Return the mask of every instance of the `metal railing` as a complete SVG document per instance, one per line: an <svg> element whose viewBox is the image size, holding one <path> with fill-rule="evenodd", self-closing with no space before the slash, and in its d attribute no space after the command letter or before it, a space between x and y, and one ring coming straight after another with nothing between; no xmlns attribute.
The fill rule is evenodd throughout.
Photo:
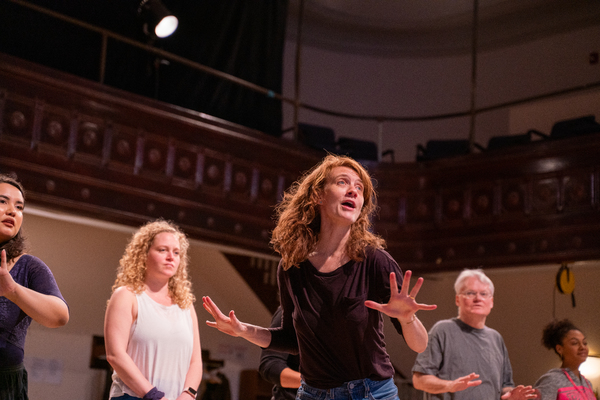
<svg viewBox="0 0 600 400"><path fill-rule="evenodd" d="M294 127L282 130L284 132L294 128L297 137L297 117L299 108L335 117L358 120L378 122L379 136L382 136L382 122L420 122L467 117L473 118L479 114L496 110L552 98L583 91L600 88L600 81L542 94L479 108L472 104L469 110L456 112L416 116L381 115L348 113L319 107L302 102L298 98L292 99L272 90L183 57L137 41L111 31L22 0L8 0L11 2L91 31L100 34L102 38L102 43L99 70L99 82L103 84L106 70L106 56L109 38L122 42L168 60L173 61L194 69L231 82L293 106L295 114ZM298 49L296 59L296 86L299 86L300 75L298 70L300 53ZM301 47L301 43L297 43L297 49ZM476 53L476 43L472 50ZM475 13L473 18L477 18ZM301 25L299 20L299 30Z"/></svg>

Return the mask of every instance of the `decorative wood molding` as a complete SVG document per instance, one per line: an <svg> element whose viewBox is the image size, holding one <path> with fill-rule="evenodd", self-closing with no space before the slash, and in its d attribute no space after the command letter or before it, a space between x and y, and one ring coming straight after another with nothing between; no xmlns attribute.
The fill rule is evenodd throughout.
<svg viewBox="0 0 600 400"><path fill-rule="evenodd" d="M514 266L600 258L600 214L599 191L600 165L600 133L558 140L546 140L500 150L425 163L399 166L381 164L372 173L378 181L381 210L375 229L387 239L390 252L402 267L422 271L453 270L476 266L493 267Z"/></svg>
<svg viewBox="0 0 600 400"><path fill-rule="evenodd" d="M279 139L196 112L157 102L34 65L3 55L0 61L0 165L2 172L15 172L26 188L29 201L40 205L129 225L137 226L148 220L161 217L175 221L192 237L270 254L268 241L273 225L273 207L281 197L283 192L299 175L319 160L318 153L292 142Z"/></svg>
<svg viewBox="0 0 600 400"><path fill-rule="evenodd" d="M0 54L0 172L15 172L27 189L28 203L132 226L160 217L176 221L190 237L272 255L268 243L273 224L273 208L286 188L304 172L318 162L322 154L297 143L275 138L200 113L164 104ZM380 211L373 227L388 241L388 250L403 268L423 273L480 266L493 267L528 265L600 258L600 134L557 140L547 140L500 150L437 161L401 164L373 163L366 164L377 182ZM271 260L263 271L253 257L228 256L232 263L270 306L276 290Z"/></svg>

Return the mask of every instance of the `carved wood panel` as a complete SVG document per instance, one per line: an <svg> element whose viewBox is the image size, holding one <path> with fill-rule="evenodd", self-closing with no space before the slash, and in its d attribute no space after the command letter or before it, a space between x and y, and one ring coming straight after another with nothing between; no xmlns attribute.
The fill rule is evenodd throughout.
<svg viewBox="0 0 600 400"><path fill-rule="evenodd" d="M58 80L46 74L39 74L11 63L1 63L0 68L0 127L0 171L16 173L27 189L28 201L70 212L137 226L147 220L160 217L176 221L192 237L269 253L268 240L273 226L272 213L285 188L303 171L318 161L316 153L238 126L142 98L129 95L87 82Z"/></svg>
<svg viewBox="0 0 600 400"><path fill-rule="evenodd" d="M288 186L323 155L294 142L274 138L191 110L184 110L0 55L0 172L15 172L25 185L30 203L78 214L135 226L159 216L177 222L192 237L271 255L268 240L273 226L273 208ZM366 163L377 182L380 211L373 228L388 241L388 250L402 267L424 272L479 266L513 266L600 258L600 208L599 204L600 134L557 140L535 142L525 146L431 162L398 164ZM250 258L235 262L249 270ZM272 286L266 295L272 297Z"/></svg>
<svg viewBox="0 0 600 400"><path fill-rule="evenodd" d="M382 215L375 225L388 241L389 250L403 268L431 271L481 266L490 267L526 265L597 258L600 250L600 208L598 200L600 161L594 154L600 154L600 135L595 134L567 139L541 142L495 154L474 154L454 159L427 163L427 172L423 172L424 165L380 166L373 172L382 185L380 198ZM395 187L388 183L393 181L402 183ZM392 209L397 209L398 213L393 216Z"/></svg>

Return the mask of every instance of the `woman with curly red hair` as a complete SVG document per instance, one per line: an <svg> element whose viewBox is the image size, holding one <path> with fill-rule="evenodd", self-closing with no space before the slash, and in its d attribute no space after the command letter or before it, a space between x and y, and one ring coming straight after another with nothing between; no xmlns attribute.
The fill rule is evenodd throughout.
<svg viewBox="0 0 600 400"><path fill-rule="evenodd" d="M370 218L376 209L376 194L369 175L362 165L349 157L329 155L290 188L277 208L278 223L273 232L271 243L282 258L277 272L282 310L282 326L277 328L265 328L238 321L233 311L225 316L210 298L203 297L203 305L216 321L207 324L233 336L238 336L262 347L285 352L300 354L302 383L297 393L297 399L348 399L352 398L397 399L397 389L393 381L394 371L385 347L383 331L383 314L388 315L411 349L418 352L425 351L428 339L427 332L415 314L420 310L433 310L435 305L419 304L414 300L423 282L421 277L409 292L411 272L407 270L403 278L399 266L383 248L385 241L371 232Z"/></svg>

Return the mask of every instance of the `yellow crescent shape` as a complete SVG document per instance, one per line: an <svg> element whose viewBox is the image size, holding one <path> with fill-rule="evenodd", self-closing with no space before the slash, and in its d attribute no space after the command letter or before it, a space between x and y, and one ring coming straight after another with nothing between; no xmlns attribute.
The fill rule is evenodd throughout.
<svg viewBox="0 0 600 400"><path fill-rule="evenodd" d="M557 283L559 291L564 294L570 294L574 292L575 286L575 276L568 267L560 269L558 273L557 279Z"/></svg>

